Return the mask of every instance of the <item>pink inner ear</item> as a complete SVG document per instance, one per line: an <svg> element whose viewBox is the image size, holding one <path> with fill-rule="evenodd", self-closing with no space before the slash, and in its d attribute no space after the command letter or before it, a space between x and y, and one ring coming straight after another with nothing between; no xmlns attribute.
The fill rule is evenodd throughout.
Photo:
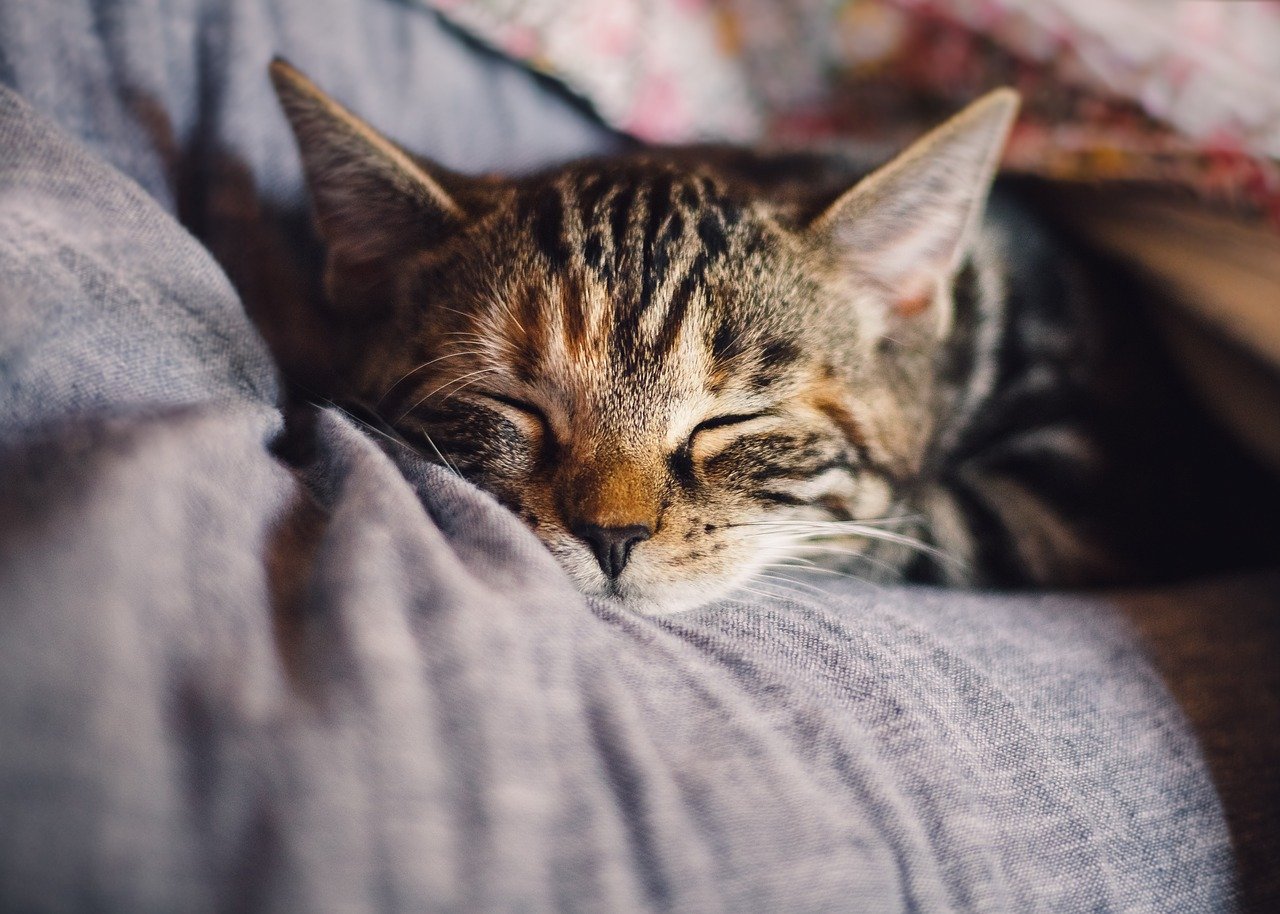
<svg viewBox="0 0 1280 914"><path fill-rule="evenodd" d="M931 308L936 291L936 281L918 273L916 275L897 282L896 294L893 299L892 310L896 316L906 319L919 317Z"/></svg>
<svg viewBox="0 0 1280 914"><path fill-rule="evenodd" d="M932 297L927 293L920 294L908 297L899 297L894 304L894 312L899 316L905 318L913 318L923 314L929 307Z"/></svg>

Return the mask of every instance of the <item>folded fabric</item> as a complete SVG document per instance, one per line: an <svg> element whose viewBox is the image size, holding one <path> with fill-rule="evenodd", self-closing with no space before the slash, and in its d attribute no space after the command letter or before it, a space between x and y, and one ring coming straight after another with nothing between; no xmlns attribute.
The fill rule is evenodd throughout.
<svg viewBox="0 0 1280 914"><path fill-rule="evenodd" d="M80 145L54 130L6 89L0 94L0 322L0 442L19 443L45 426L140 412L148 414L203 403L256 403L262 412L275 402L276 384L273 364L259 337L249 328L241 303L223 273L204 248L179 226L164 219L155 200L136 185L92 159Z"/></svg>

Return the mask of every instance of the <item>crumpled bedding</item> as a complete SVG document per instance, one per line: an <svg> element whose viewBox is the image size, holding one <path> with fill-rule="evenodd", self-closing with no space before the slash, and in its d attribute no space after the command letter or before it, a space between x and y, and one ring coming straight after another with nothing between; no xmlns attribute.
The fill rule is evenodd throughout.
<svg viewBox="0 0 1280 914"><path fill-rule="evenodd" d="M1249 684L1274 697L1276 681L1223 659L1272 657L1254 624L1203 645L1187 640L1197 614L1265 603L1280 585L1273 576L1142 595L994 597L813 577L770 599L751 594L672 619L639 618L579 596L533 536L483 493L324 405L285 410L269 350L245 316L267 293L306 287L262 279L306 266L304 202L284 123L270 104L264 63L282 51L396 137L461 165L550 156L609 144L610 137L524 73L463 43L424 12L391 2L326 0L30 5L15 0L0 4L0 180L0 868L0 910L1224 911L1258 888L1273 793L1248 782L1270 756ZM1253 754L1224 745L1212 696L1229 696Z"/></svg>
<svg viewBox="0 0 1280 914"><path fill-rule="evenodd" d="M1121 188L1136 182L1171 189L1280 221L1280 2L1221 3L1216 0L653 0L521 0L414 0L439 11L486 42L563 80L593 105L607 121L649 142L731 141L806 144L822 141L878 147L884 157L986 91L1011 84L1023 94L1022 111L1003 158L1006 169Z"/></svg>

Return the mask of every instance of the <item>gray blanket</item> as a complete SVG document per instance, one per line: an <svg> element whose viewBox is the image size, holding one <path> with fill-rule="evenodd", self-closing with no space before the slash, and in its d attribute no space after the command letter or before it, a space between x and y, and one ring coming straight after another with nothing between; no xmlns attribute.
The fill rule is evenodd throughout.
<svg viewBox="0 0 1280 914"><path fill-rule="evenodd" d="M662 621L637 617L579 597L535 539L487 496L416 455L378 441L332 407L282 414L273 366L244 309L267 308L267 292L303 294L308 258L297 164L263 76L270 53L283 51L397 137L461 166L518 164L603 145L610 139L535 80L460 40L422 11L387 2L48 3L0 2L0 77L0 126L0 910L1154 911L1230 911L1238 899L1229 827L1246 836L1245 874L1260 871L1271 819L1238 811L1275 798L1231 762L1276 757L1202 746L1156 669L1196 686L1195 724L1212 728L1224 682L1256 684L1275 710L1276 677L1224 669L1233 641L1204 645L1181 632L1210 606L1258 605L1277 588L1274 578L1126 598L976 596L818 578ZM1259 726L1244 697L1240 733ZM1256 626L1231 637L1259 646ZM1211 770L1232 802L1225 814Z"/></svg>

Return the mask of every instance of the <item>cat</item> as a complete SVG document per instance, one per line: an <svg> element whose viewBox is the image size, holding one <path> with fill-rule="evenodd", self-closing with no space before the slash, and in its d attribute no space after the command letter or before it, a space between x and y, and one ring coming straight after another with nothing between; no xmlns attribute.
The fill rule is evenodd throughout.
<svg viewBox="0 0 1280 914"><path fill-rule="evenodd" d="M768 590L788 568L812 565L871 579L899 578L965 586L1081 585L1127 580L1211 551L1189 505L1218 469L1193 456L1202 431L1185 416L1137 306L1139 287L1077 252L1009 191L991 187L1019 102L1012 89L993 91L870 173L832 153L772 155L722 147L643 149L574 162L524 177L465 176L403 150L333 100L289 64L277 59L270 74L299 146L327 261L324 281L344 349L333 397L366 409L412 447L491 493L528 525L582 591L646 613L669 613L703 604L740 588Z"/></svg>

